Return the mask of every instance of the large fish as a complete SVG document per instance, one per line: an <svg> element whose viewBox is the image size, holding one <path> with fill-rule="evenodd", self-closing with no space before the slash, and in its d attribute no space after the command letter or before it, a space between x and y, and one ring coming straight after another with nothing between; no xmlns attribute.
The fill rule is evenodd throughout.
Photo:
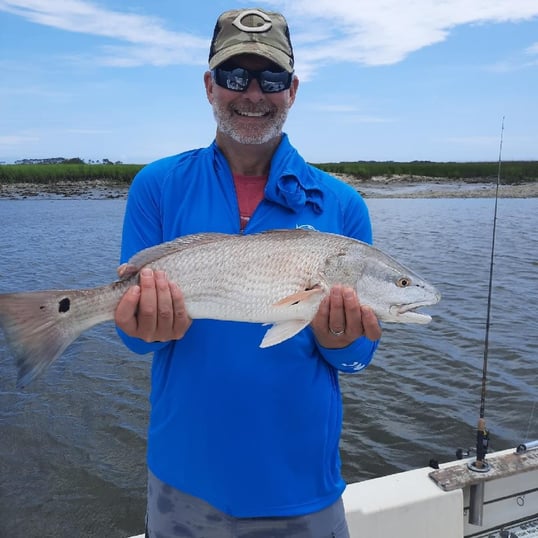
<svg viewBox="0 0 538 538"><path fill-rule="evenodd" d="M435 304L440 300L439 291L418 276L373 246L340 235L304 230L277 230L251 235L234 235L207 233L185 236L144 250L134 256L120 271L121 279L109 285L92 289L40 291L0 295L0 322L17 362L19 387L25 386L59 356L84 331L97 324L113 319L116 306L127 289L138 282L138 272L144 267L165 271L168 278L178 284L182 290L189 315L194 319L205 318L271 324L260 345L266 347L275 345L295 335L311 322L323 298L334 283L354 287L362 304L369 305L381 321L408 323L428 323L432 317L415 311L418 307Z"/></svg>

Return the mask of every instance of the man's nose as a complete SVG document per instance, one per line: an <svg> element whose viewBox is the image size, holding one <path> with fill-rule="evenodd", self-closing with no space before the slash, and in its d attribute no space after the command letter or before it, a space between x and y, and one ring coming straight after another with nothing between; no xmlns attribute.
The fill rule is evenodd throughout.
<svg viewBox="0 0 538 538"><path fill-rule="evenodd" d="M249 83L249 84L245 92L249 97L254 97L260 98L263 94L259 83L257 79L253 78Z"/></svg>

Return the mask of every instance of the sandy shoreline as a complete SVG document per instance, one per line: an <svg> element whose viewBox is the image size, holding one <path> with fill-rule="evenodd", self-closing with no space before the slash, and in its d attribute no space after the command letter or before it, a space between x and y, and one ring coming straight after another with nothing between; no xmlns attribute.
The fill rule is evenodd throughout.
<svg viewBox="0 0 538 538"><path fill-rule="evenodd" d="M369 180L358 180L352 176L335 175L355 188L366 198L491 198L496 196L496 183L477 179L476 181L457 181L444 178L438 178L411 176L383 176L375 177ZM507 185L503 185L501 180L499 187L499 196L505 198L531 198L538 197L538 181Z"/></svg>
<svg viewBox="0 0 538 538"><path fill-rule="evenodd" d="M94 180L90 181L64 181L46 184L21 183L5 184L0 184L0 199L94 199L98 200L107 199L125 199L127 196L128 186L124 184L110 182L103 180Z"/></svg>
<svg viewBox="0 0 538 538"><path fill-rule="evenodd" d="M366 198L487 198L495 196L496 187L495 183L480 181L454 181L441 178L429 178L413 176L385 176L375 177L369 180L359 180L351 176L333 174L357 189ZM42 185L28 183L6 184L0 184L0 199L94 199L98 200L109 199L126 199L128 186L100 180L85 182L61 182ZM507 198L533 198L538 197L538 181L508 185L500 184L499 193L500 197Z"/></svg>

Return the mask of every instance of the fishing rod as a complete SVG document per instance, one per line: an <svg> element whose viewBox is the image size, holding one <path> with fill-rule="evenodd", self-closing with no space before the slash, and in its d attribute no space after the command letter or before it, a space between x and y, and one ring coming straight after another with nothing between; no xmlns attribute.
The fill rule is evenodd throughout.
<svg viewBox="0 0 538 538"><path fill-rule="evenodd" d="M489 436L485 423L485 410L488 368L489 340L489 336L491 321L491 311L494 263L496 236L498 205L499 189L501 176L502 156L502 152L504 128L504 115L502 121L499 147L498 166L495 197L490 260L488 289L487 312L484 343L483 363L481 391L479 418L477 430L477 444L476 448L477 454L476 462L479 467L484 464L488 446Z"/></svg>
<svg viewBox="0 0 538 538"><path fill-rule="evenodd" d="M486 472L491 468L485 460L489 444L489 432L486 427L485 414L488 368L489 336L491 321L491 312L494 264L498 202L501 173L504 124L505 117L503 115L501 126L499 149L497 179L496 184L494 209L489 276L486 323L485 332L481 388L480 407L476 436L476 460L468 465L469 469L476 472ZM484 497L484 480L478 484L471 486L470 493L469 523L482 526Z"/></svg>

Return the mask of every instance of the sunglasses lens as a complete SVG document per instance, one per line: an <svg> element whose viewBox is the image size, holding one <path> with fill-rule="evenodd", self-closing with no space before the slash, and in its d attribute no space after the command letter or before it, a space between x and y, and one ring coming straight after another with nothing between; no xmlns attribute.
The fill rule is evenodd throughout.
<svg viewBox="0 0 538 538"><path fill-rule="evenodd" d="M283 91L287 89L291 86L292 74L285 71L274 72L269 70L259 71L250 71L241 67L227 68L218 67L213 70L213 75L215 80L218 85L231 91L242 92L247 89L252 79L256 78L263 93L275 93Z"/></svg>
<svg viewBox="0 0 538 538"><path fill-rule="evenodd" d="M244 91L247 89L249 82L249 74L247 70L239 67L237 68L229 69L217 68L214 70L215 74L215 79L218 85L229 90L239 92Z"/></svg>
<svg viewBox="0 0 538 538"><path fill-rule="evenodd" d="M258 81L263 92L268 93L275 93L283 91L289 88L291 84L292 75L286 71L274 72L266 70L261 72L258 77Z"/></svg>

